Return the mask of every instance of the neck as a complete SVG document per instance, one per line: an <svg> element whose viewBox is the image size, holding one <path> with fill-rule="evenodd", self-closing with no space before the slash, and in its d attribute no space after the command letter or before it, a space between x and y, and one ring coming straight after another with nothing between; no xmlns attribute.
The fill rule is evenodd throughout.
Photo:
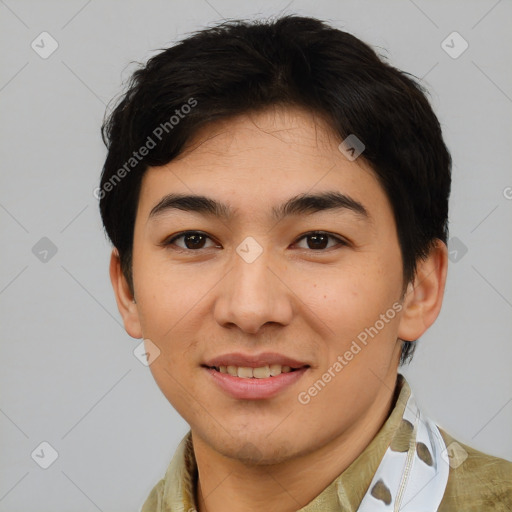
<svg viewBox="0 0 512 512"><path fill-rule="evenodd" d="M265 510L269 512L294 512L305 506L317 496L351 464L364 450L376 435L387 419L394 404L394 383L387 383L382 388L373 405L349 430L341 433L318 450L274 465L246 465L237 460L223 457L212 449L200 438L193 435L193 443L199 475L196 496L199 512L221 512L227 508L249 512Z"/></svg>

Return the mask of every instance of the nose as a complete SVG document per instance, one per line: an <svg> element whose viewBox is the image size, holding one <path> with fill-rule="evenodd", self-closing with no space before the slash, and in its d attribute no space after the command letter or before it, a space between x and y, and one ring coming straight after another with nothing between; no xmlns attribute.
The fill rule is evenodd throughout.
<svg viewBox="0 0 512 512"><path fill-rule="evenodd" d="M253 261L247 260L235 252L233 256L231 270L220 283L219 294L215 304L214 316L219 325L226 327L234 325L243 331L250 334L257 334L265 324L279 324L283 326L291 322L293 311L292 303L293 294L286 284L286 277L282 266L278 265L276 261L271 258L268 250L264 249L262 253Z"/></svg>

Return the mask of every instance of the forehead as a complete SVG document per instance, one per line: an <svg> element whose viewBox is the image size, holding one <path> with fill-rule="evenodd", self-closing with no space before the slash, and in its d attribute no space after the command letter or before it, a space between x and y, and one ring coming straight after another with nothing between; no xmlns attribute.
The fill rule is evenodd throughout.
<svg viewBox="0 0 512 512"><path fill-rule="evenodd" d="M276 205L280 205L289 199L305 193L337 191L363 204L369 203L368 211L379 206L389 206L383 191L371 167L361 157L352 162L338 149L341 139L319 115L299 108L276 107L264 111L250 113L210 123L201 128L187 144L179 156L164 166L149 168L143 179L139 201L139 212L147 218L151 211L167 192L214 197L224 203L233 203L233 212L246 207L255 214L259 204L274 214Z"/></svg>
<svg viewBox="0 0 512 512"><path fill-rule="evenodd" d="M187 143L184 150L177 159L186 158L194 153L199 154L206 152L212 152L226 154L235 152L237 148L246 146L251 140L255 149L259 148L256 143L265 141L265 147L259 146L260 149L265 149L269 144L279 146L288 145L291 151L299 151L311 152L317 149L317 156L323 156L327 157L326 153L334 147L338 138L324 117L313 111L294 106L283 106L275 105L265 109L253 112L249 112L209 123L199 129Z"/></svg>

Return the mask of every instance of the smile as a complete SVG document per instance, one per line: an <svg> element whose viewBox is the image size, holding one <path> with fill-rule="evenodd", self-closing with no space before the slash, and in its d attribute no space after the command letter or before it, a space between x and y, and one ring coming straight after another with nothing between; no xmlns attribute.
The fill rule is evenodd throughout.
<svg viewBox="0 0 512 512"><path fill-rule="evenodd" d="M300 368L282 367L279 365L265 365L267 366L254 368L250 367L236 367L234 366L222 367L225 372L221 371L221 367L211 367L203 366L213 384L224 393L235 399L252 400L260 400L273 398L300 380L310 367L304 366ZM270 372L271 367L275 366L274 371L275 375L263 376L257 376L260 370L264 371L265 375ZM227 368L230 368L233 374L236 369L236 376L229 373Z"/></svg>

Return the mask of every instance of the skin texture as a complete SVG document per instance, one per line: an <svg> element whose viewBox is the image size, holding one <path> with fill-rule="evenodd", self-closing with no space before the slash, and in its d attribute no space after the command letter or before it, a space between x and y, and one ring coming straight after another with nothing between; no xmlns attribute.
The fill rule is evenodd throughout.
<svg viewBox="0 0 512 512"><path fill-rule="evenodd" d="M134 302L114 248L110 269L112 282L126 330L132 337L150 339L162 352L149 368L165 396L190 426L199 472L199 510L213 512L224 510L227 502L232 510L294 511L309 503L361 453L381 427L391 410L400 353L400 339L417 340L437 317L441 306L447 267L447 247L439 241L426 260L418 262L417 277L403 296L402 260L391 206L374 173L361 157L351 162L337 149L340 141L320 118L298 108L275 108L209 124L194 137L180 157L163 166L149 169L143 179L134 231L133 262ZM270 400L237 400L218 388L202 364L214 356L235 352L257 354L266 351L278 352L311 365L299 380ZM277 222L270 217L271 208L298 194L337 190L360 202L368 212L368 219L349 210L333 210L287 217ZM163 196L170 193L201 194L230 205L237 215L227 220L174 209L148 220L150 212ZM307 405L299 402L298 394L309 389L348 350L358 334L377 322L395 303L402 308ZM264 249L252 264L241 258L235 248L249 235ZM207 235L199 249L183 237L166 247L161 243L186 230L200 231ZM303 236L318 229L348 242L340 245L336 238L319 242Z"/></svg>

